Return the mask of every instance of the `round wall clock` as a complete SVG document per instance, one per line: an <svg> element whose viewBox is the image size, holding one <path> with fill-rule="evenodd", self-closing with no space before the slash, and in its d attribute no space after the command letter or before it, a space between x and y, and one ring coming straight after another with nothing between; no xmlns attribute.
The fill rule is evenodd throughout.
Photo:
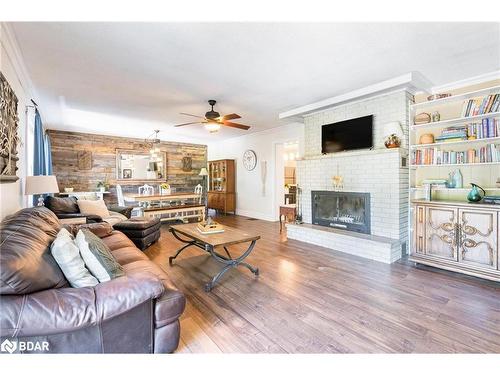
<svg viewBox="0 0 500 375"><path fill-rule="evenodd" d="M243 164L245 168L249 171L255 169L257 162L257 158L256 153L252 150L246 150L243 155Z"/></svg>

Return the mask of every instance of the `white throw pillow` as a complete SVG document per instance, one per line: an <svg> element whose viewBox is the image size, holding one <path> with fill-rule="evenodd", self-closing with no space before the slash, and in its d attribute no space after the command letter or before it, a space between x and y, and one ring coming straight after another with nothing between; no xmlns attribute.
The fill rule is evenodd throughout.
<svg viewBox="0 0 500 375"><path fill-rule="evenodd" d="M51 246L51 253L54 258L72 287L83 287L94 286L99 283L95 277L91 275L89 271L85 266L84 262L80 255L79 249L72 238L69 232L63 228L58 233Z"/></svg>
<svg viewBox="0 0 500 375"><path fill-rule="evenodd" d="M97 215L103 218L110 216L109 212L103 200L80 200L80 198L77 202L81 213L87 215Z"/></svg>

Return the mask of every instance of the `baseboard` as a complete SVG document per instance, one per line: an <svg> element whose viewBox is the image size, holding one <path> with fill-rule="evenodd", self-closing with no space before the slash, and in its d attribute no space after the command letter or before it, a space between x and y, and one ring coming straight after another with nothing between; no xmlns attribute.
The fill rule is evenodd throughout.
<svg viewBox="0 0 500 375"><path fill-rule="evenodd" d="M274 222L276 221L273 216L274 215L271 215L256 211L252 211L244 210L237 209L236 212L237 215L242 216L254 218L266 221L270 221Z"/></svg>

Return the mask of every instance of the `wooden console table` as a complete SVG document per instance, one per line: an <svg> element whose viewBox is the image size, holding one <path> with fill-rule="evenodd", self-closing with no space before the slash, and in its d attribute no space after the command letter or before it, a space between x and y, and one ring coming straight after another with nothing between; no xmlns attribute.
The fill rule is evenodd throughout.
<svg viewBox="0 0 500 375"><path fill-rule="evenodd" d="M280 229L280 233L282 232L282 228L284 223L288 221L295 221L296 215L296 204L287 204L289 205L284 205L280 206L279 215ZM282 217L284 217L284 219L282 222Z"/></svg>

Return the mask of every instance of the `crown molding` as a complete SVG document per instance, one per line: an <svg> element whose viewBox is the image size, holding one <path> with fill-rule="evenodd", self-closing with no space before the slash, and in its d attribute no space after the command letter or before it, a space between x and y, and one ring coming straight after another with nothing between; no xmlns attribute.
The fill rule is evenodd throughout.
<svg viewBox="0 0 500 375"><path fill-rule="evenodd" d="M302 116L347 103L385 94L396 91L405 90L413 94L423 90L428 90L432 87L432 83L419 72L411 72L400 76L374 84L336 96L286 111L279 114L279 118L282 119L298 116Z"/></svg>
<svg viewBox="0 0 500 375"><path fill-rule="evenodd" d="M2 44L8 56L12 63L15 72L19 80L20 85L29 97L39 103L37 94L30 76L27 69L14 32L10 24L6 22L0 22L0 32Z"/></svg>
<svg viewBox="0 0 500 375"><path fill-rule="evenodd" d="M468 78L456 81L442 85L432 87L430 92L433 94L445 91L448 91L458 89L469 86L495 80L500 80L500 70L495 71Z"/></svg>

